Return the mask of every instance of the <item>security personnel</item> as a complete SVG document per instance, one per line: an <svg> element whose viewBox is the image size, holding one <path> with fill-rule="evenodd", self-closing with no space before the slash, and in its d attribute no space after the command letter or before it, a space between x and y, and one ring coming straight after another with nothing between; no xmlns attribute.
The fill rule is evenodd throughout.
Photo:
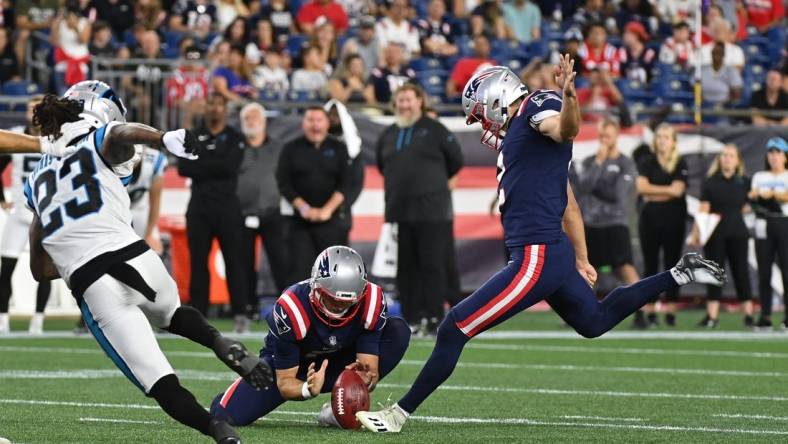
<svg viewBox="0 0 788 444"><path fill-rule="evenodd" d="M450 250L449 242L454 240L445 233L451 232L453 212L449 180L458 173L463 163L461 148L455 137L440 123L423 115L424 92L417 85L405 84L394 93L395 123L384 130L377 142L377 165L384 177L386 221L398 223L398 268L396 281L404 316L413 329L425 333L434 333L443 317L443 304L447 297L447 255Z"/></svg>
<svg viewBox="0 0 788 444"><path fill-rule="evenodd" d="M232 308L236 323L236 330L243 331L248 327L246 292L246 286L240 256L243 224L241 208L236 192L237 180L245 143L243 135L226 124L227 102L222 95L215 93L209 97L205 111L204 122L194 130L201 145L198 151L200 157L195 160L178 159L178 174L192 179L191 196L186 215L191 267L190 290L191 304L204 314L209 306L209 280L208 259L213 239L217 238L223 255Z"/></svg>
<svg viewBox="0 0 788 444"><path fill-rule="evenodd" d="M290 282L294 283L308 278L313 260L320 252L332 245L347 245L350 225L347 221L350 217L350 208L346 204L352 183L351 163L345 145L334 137L329 135L330 119L324 108L318 106L308 108L305 112L302 125L303 134L284 145L277 170L277 181L280 193L292 206L294 210L290 220L288 233L291 258Z"/></svg>

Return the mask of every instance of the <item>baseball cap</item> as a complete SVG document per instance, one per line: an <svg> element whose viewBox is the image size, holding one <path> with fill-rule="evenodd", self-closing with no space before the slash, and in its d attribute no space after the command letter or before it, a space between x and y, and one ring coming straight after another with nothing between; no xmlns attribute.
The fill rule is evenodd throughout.
<svg viewBox="0 0 788 444"><path fill-rule="evenodd" d="M640 38L641 41L645 41L649 40L649 35L645 28L643 24L637 21L631 21L625 25L625 32L631 32Z"/></svg>
<svg viewBox="0 0 788 444"><path fill-rule="evenodd" d="M780 151L788 153L788 142L781 137L774 137L769 139L766 145L767 151L776 150L780 150Z"/></svg>

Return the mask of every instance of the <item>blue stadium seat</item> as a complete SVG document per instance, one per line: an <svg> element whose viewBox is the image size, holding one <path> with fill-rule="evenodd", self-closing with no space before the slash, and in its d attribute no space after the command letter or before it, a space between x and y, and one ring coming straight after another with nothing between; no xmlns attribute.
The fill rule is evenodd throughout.
<svg viewBox="0 0 788 444"><path fill-rule="evenodd" d="M32 83L22 80L10 80L12 81L5 82L2 86L2 95L21 96L25 96L39 93L39 88L37 84Z"/></svg>
<svg viewBox="0 0 788 444"><path fill-rule="evenodd" d="M740 43L745 55L746 63L748 64L753 63L766 64L770 63L769 53L770 49L769 47L770 43L768 39L758 36L752 36Z"/></svg>
<svg viewBox="0 0 788 444"><path fill-rule="evenodd" d="M445 91L445 83L448 76L445 71L424 71L426 72L417 73L416 80L424 89L428 95L443 95Z"/></svg>
<svg viewBox="0 0 788 444"><path fill-rule="evenodd" d="M280 92L266 89L262 89L259 94L258 99L262 101L278 101L283 99L283 98Z"/></svg>
<svg viewBox="0 0 788 444"><path fill-rule="evenodd" d="M441 60L437 58L431 57L422 57L420 58L414 59L410 62L410 66L413 70L417 72L433 70L438 69L443 69L443 64Z"/></svg>
<svg viewBox="0 0 788 444"><path fill-rule="evenodd" d="M288 52L290 53L291 57L296 57L300 56L301 51L308 39L308 36L293 34L295 35L289 35L287 40L286 47Z"/></svg>
<svg viewBox="0 0 788 444"><path fill-rule="evenodd" d="M300 102L305 102L316 101L320 99L320 97L318 93L314 91L292 90L289 94L289 99L293 101Z"/></svg>
<svg viewBox="0 0 788 444"><path fill-rule="evenodd" d="M473 43L468 35L456 36L455 43L458 47L460 57L461 56L469 56L474 54Z"/></svg>

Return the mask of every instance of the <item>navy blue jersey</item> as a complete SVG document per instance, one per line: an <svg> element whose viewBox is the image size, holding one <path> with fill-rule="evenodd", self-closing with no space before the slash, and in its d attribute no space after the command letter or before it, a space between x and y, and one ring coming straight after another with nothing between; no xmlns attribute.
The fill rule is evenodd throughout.
<svg viewBox="0 0 788 444"><path fill-rule="evenodd" d="M381 332L386 323L387 316L385 302L381 288L375 284L369 283L362 299L350 310L355 310L351 320L339 328L331 327L318 318L309 299L310 289L308 281L303 281L289 287L278 299L272 311L266 318L270 330L267 336L262 354L272 356L275 369L286 369L298 366L303 362L353 346L357 353L378 355Z"/></svg>
<svg viewBox="0 0 788 444"><path fill-rule="evenodd" d="M558 143L537 130L538 124L546 118L560 114L563 99L553 90L537 90L526 98L511 122L503 143L498 159L499 201L507 247L557 242L562 232L562 219L567 202L567 183L569 163L572 156L572 142Z"/></svg>

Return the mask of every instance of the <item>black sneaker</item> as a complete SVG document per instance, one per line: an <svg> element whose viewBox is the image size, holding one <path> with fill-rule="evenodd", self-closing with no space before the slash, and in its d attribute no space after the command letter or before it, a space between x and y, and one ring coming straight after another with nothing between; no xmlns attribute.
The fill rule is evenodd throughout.
<svg viewBox="0 0 788 444"><path fill-rule="evenodd" d="M704 258L700 255L696 253L686 253L680 260L670 271L676 281L681 285L685 285L693 282L718 286L723 286L727 280L725 270L713 261Z"/></svg>
<svg viewBox="0 0 788 444"><path fill-rule="evenodd" d="M240 437L237 432L229 423L222 419L214 418L210 420L208 434L219 444L240 444L241 442Z"/></svg>
<svg viewBox="0 0 788 444"><path fill-rule="evenodd" d="M648 325L646 321L644 313L641 311L636 311L632 326L633 329L642 330L648 329Z"/></svg>
<svg viewBox="0 0 788 444"><path fill-rule="evenodd" d="M744 320L744 324L745 328L753 328L755 325L754 319L753 317L749 315L745 315Z"/></svg>
<svg viewBox="0 0 788 444"><path fill-rule="evenodd" d="M769 320L762 318L760 318L756 325L754 327L754 331L770 331L772 328L772 322Z"/></svg>
<svg viewBox="0 0 788 444"><path fill-rule="evenodd" d="M696 326L699 327L705 328L707 325L710 319L710 318L707 314L702 320L697 323Z"/></svg>
<svg viewBox="0 0 788 444"><path fill-rule="evenodd" d="M676 325L676 315L672 313L667 313L665 316L665 322L666 326L671 327L675 327Z"/></svg>
<svg viewBox="0 0 788 444"><path fill-rule="evenodd" d="M649 313L647 316L648 327L651 328L658 327L659 325L658 319L656 313Z"/></svg>

